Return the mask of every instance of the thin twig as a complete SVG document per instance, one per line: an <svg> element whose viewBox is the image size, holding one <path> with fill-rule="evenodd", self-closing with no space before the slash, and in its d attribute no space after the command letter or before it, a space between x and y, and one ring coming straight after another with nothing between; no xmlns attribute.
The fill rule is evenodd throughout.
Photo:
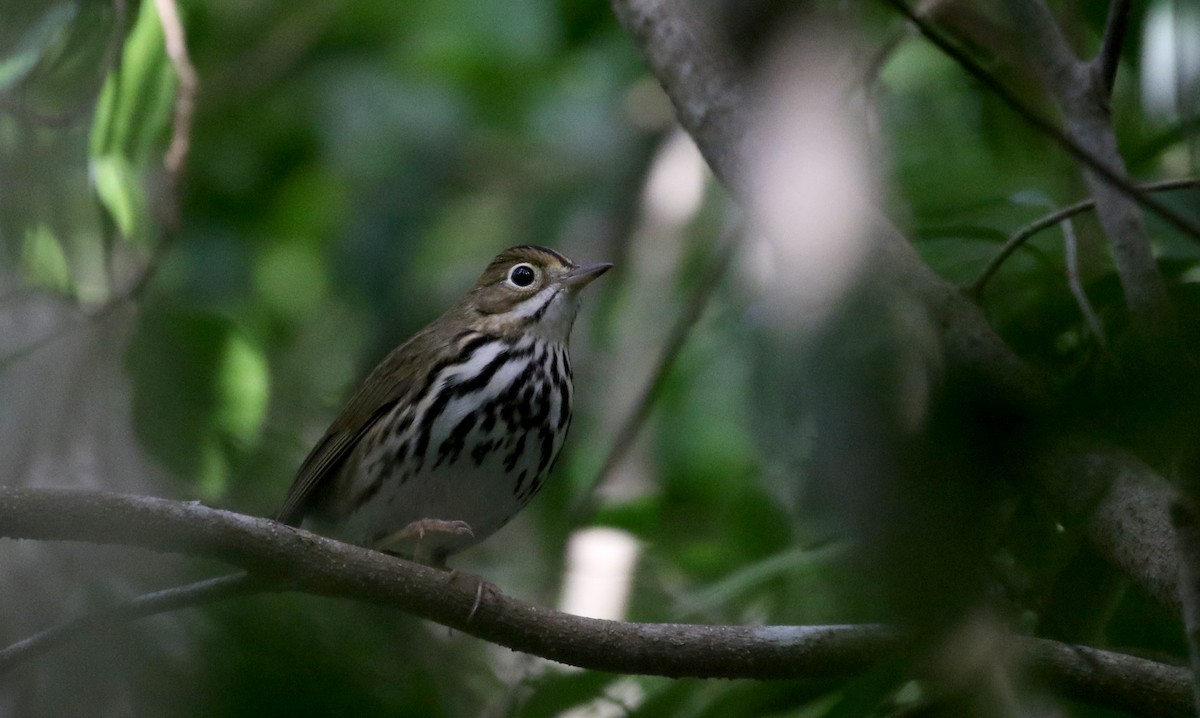
<svg viewBox="0 0 1200 718"><path fill-rule="evenodd" d="M1085 199L1042 217L1023 227L1009 237L998 252L988 263L977 279L970 286L967 292L978 299L986 285L1009 257L1032 236L1045 229L1055 226L1064 220L1094 208L1095 199ZM1145 192L1159 192L1200 186L1200 178L1181 178L1146 184L1140 188Z"/></svg>
<svg viewBox="0 0 1200 718"><path fill-rule="evenodd" d="M164 37L164 47L179 82L175 103L170 141L162 162L167 173L165 197L162 201L162 234L135 280L128 289L109 302L114 303L135 299L142 295L154 277L175 240L181 219L181 193L186 162L190 152L191 133L199 84L199 77L190 59L186 41L186 35L175 0L154 0Z"/></svg>
<svg viewBox="0 0 1200 718"><path fill-rule="evenodd" d="M1088 298L1083 286L1079 271L1078 260L1078 243L1071 219L1065 219L1060 223L1064 241L1065 266L1068 286L1077 303L1087 325L1090 331L1101 346L1106 346L1106 339L1102 324Z"/></svg>
<svg viewBox="0 0 1200 718"><path fill-rule="evenodd" d="M624 457L638 435L647 418L692 330L709 302L732 260L743 225L739 220L725 231L708 263L698 278L697 283L673 326L653 372L632 410L619 430L602 465L584 491L572 513L572 523L578 525L586 522L596 510L596 493Z"/></svg>
<svg viewBox="0 0 1200 718"><path fill-rule="evenodd" d="M190 60L186 42L186 37L175 0L154 0L163 31L165 48L179 81L179 88L175 105L171 140L163 164L172 176L173 182L177 182L185 164L190 145L190 136L195 104L195 98L199 84L198 76Z"/></svg>
<svg viewBox="0 0 1200 718"><path fill-rule="evenodd" d="M882 42L868 57L864 64L864 68L861 74L863 87L870 89L874 88L881 77L883 69L894 55L897 49L913 32L913 28L911 24L902 20L897 20L897 27L889 29Z"/></svg>
<svg viewBox="0 0 1200 718"><path fill-rule="evenodd" d="M245 572L222 576L181 587L176 587L142 595L128 601L59 624L16 642L0 650L0 674L6 673L19 665L55 648L131 621L184 608L197 607L235 597L256 593L285 590L284 584L273 584L258 580Z"/></svg>
<svg viewBox="0 0 1200 718"><path fill-rule="evenodd" d="M1000 99L1031 126L1049 137L1069 154L1085 165L1106 182L1128 197L1150 210L1194 241L1200 242L1200 225L1152 196L1140 190L1136 185L1090 153L1058 126L1040 114L998 80L964 51L940 33L916 13L902 0L882 0L909 19L931 43L958 64L977 81Z"/></svg>
<svg viewBox="0 0 1200 718"><path fill-rule="evenodd" d="M64 337L71 332L84 326L80 323L62 325L18 348L0 357L0 371L4 371L9 366L17 363L47 346Z"/></svg>
<svg viewBox="0 0 1200 718"><path fill-rule="evenodd" d="M1099 51L1093 61L1102 79L1107 93L1111 96L1119 63L1122 44L1127 31L1128 20L1132 4L1131 0L1112 0L1106 20L1102 43Z"/></svg>

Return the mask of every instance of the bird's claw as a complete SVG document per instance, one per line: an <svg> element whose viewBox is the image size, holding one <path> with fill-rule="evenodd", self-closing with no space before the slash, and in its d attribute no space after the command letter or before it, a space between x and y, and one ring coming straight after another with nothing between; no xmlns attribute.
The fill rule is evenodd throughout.
<svg viewBox="0 0 1200 718"><path fill-rule="evenodd" d="M474 598L466 619L466 623L470 623L482 605L485 592L493 597L498 597L503 594L496 585L486 581L480 577L454 568L450 573L449 581L465 579L475 582Z"/></svg>

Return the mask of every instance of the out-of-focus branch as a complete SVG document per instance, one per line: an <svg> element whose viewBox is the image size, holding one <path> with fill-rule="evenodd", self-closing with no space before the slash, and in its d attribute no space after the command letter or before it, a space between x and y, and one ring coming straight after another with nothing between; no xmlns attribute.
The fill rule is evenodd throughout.
<svg viewBox="0 0 1200 718"><path fill-rule="evenodd" d="M603 463L591 482L583 492L579 505L572 512L574 523L581 524L586 522L596 510L596 492L624 457L637 437L695 325L704 311L732 261L744 227L740 221L724 232L719 244L699 278L695 288L685 302L683 310L672 327L652 374L629 415L621 426Z"/></svg>
<svg viewBox="0 0 1200 718"><path fill-rule="evenodd" d="M677 109L682 125L693 137L718 176L726 182L741 175L746 147L755 141L750 135L752 106L741 69L729 62L723 50L696 43L716 42L714 33L703 26L712 22L697 5L679 0L612 0L616 14ZM1147 467L1122 453L1066 448L1061 472L1046 471L1059 482L1051 488L1059 508L1067 514L1086 518L1087 534L1103 555L1167 605L1177 605L1175 556L1166 511L1169 484ZM1049 391L1043 378L1012 352L988 324L978 306L928 266L897 230L882 220L877 224L880 266L888 267L894 282L925 307L937 327L948 368L980 377L1016 400L1037 404L1047 401ZM1129 463L1135 470L1119 471L1120 481L1109 481L1091 469L1095 460L1115 471ZM1137 522L1121 514L1119 506L1132 506L1149 497L1153 501L1136 511ZM1099 496L1105 496L1105 504L1097 506ZM730 185L737 195L740 186Z"/></svg>
<svg viewBox="0 0 1200 718"><path fill-rule="evenodd" d="M1029 66L1063 114L1065 135L1088 157L1096 161L1086 163L1084 179L1096 203L1097 216L1108 240L1116 270L1130 311L1140 332L1146 337L1160 339L1175 334L1175 315L1167 294L1165 283L1158 269L1138 205L1147 207L1164 217L1159 208L1163 205L1151 196L1129 191L1126 167L1119 152L1109 104L1109 87L1104 76L1103 59L1096 65L1082 61L1074 55L1051 12L1042 0L1009 0L1008 5L1021 32L1015 33L1030 56ZM1113 7L1102 52L1118 52L1124 23L1121 7ZM1182 223L1171 221L1176 227L1195 237L1194 222L1186 220Z"/></svg>
<svg viewBox="0 0 1200 718"><path fill-rule="evenodd" d="M843 678L863 672L906 645L897 632L878 626L722 626L626 623L573 616L487 592L476 612L476 581L333 540L275 522L183 502L97 492L0 488L0 537L115 544L221 560L284 583L291 590L394 607L512 649L595 670L652 675L741 678ZM1183 716L1191 709L1187 670L1131 656L1040 639L1016 639L1015 645L1030 672L1066 696L1144 716Z"/></svg>
<svg viewBox="0 0 1200 718"><path fill-rule="evenodd" d="M675 0L613 0L613 6L618 19L637 44L649 68L673 102L681 124L692 137L717 177L736 195L742 195L743 168L752 143L751 118L754 109L744 68L735 63L717 38L700 6ZM902 234L880 217L877 226L882 265L889 267L902 288L913 293L931 311L942 330L949 361L965 371L984 376L1014 396L1034 400L1043 394L1042 380L1030 367L1013 355L987 323L978 307L926 265Z"/></svg>

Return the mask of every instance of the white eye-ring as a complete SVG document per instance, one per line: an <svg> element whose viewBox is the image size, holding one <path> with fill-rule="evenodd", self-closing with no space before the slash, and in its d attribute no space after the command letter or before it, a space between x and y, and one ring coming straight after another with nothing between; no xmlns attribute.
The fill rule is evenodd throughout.
<svg viewBox="0 0 1200 718"><path fill-rule="evenodd" d="M537 275L535 270L529 263L521 263L514 266L510 271L508 277L508 282L513 286L520 288L526 288L533 284Z"/></svg>

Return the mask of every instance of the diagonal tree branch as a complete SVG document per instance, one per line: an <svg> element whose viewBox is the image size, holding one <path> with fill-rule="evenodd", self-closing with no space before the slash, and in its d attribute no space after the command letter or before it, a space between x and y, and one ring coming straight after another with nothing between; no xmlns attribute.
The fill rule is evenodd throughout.
<svg viewBox="0 0 1200 718"><path fill-rule="evenodd" d="M862 672L907 644L896 632L879 626L721 626L627 623L572 616L488 592L473 615L476 581L333 540L275 522L183 502L110 493L0 487L0 537L115 544L221 560L305 593L373 603L396 608L513 649L593 670L653 675L740 678L845 678ZM1066 696L1144 716L1182 716L1191 711L1187 670L1121 654L1038 639L1017 639L1016 647L1032 674ZM238 579L224 579L236 592Z"/></svg>
<svg viewBox="0 0 1200 718"><path fill-rule="evenodd" d="M694 140L715 174L736 196L743 193L744 166L754 139L751 128L754 105L747 91L749 79L719 41L699 7L676 0L612 0L618 20L634 40L645 61L674 104L679 121ZM900 232L880 217L877 226L884 265L893 268L896 281L925 305L941 326L949 360L969 373L980 375L1004 388L1012 396L1038 402L1045 394L1042 378L1013 354L987 323L978 307L928 267Z"/></svg>
<svg viewBox="0 0 1200 718"><path fill-rule="evenodd" d="M1180 606L1178 576L1179 556L1169 518L1169 508L1178 493L1173 485L1131 454L1083 441L1067 441L1038 459L1034 469L1044 490L1062 512L1064 523L1079 526L1090 541L1109 562L1133 578L1139 585L1163 604L1177 612Z"/></svg>
<svg viewBox="0 0 1200 718"><path fill-rule="evenodd" d="M1181 497L1172 506L1172 522L1175 528L1177 544L1182 558L1180 565L1180 591L1185 630L1192 670L1194 699L1200 707L1200 512L1194 499L1190 497Z"/></svg>
<svg viewBox="0 0 1200 718"><path fill-rule="evenodd" d="M681 0L611 0L618 19L637 44L649 68L667 92L685 129L690 133L719 178L737 195L747 148L753 143L750 116L754 110L743 72L721 48L701 8ZM1064 453L1043 458L1033 471L1047 480L1047 488L1061 512L1085 520L1086 533L1103 555L1166 605L1178 606L1176 557L1165 507L1171 484L1128 454L1095 448L1066 447ZM980 309L952 284L934 272L899 231L881 219L877 225L881 265L889 268L897 285L927 309L939 333L948 368L982 379L1014 399L1036 405L1050 403L1050 391L1044 378L1016 355L992 329ZM1119 507L1134 504L1148 495L1156 498L1136 521L1124 520ZM1112 510L1097 511L1097 497L1103 497Z"/></svg>
<svg viewBox="0 0 1200 718"><path fill-rule="evenodd" d="M749 98L745 84L745 69L719 40L711 24L701 20L702 8L671 0L650 0L646 1L614 0L611 5L621 25L630 36L675 108L677 119L692 138L716 176L736 194L741 186L746 153L743 144L748 134Z"/></svg>
<svg viewBox="0 0 1200 718"><path fill-rule="evenodd" d="M18 641L0 650L0 675L55 648L87 637L91 634L138 619L257 593L284 590L286 586L257 580L251 574L237 573L218 577L184 586L153 592L64 622Z"/></svg>

